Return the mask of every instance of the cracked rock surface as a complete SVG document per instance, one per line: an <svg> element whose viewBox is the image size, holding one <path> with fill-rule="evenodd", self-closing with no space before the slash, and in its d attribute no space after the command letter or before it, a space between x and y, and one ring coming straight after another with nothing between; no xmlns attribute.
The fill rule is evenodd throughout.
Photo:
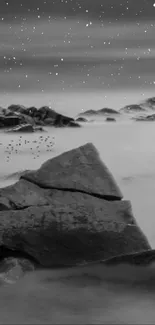
<svg viewBox="0 0 155 325"><path fill-rule="evenodd" d="M113 177L106 166L102 162L96 149L92 143L86 143L88 144L64 153L44 163L38 170L25 172L18 182L13 185L0 189L0 246L15 252L17 251L31 257L42 266L47 267L55 266L74 265L87 262L107 259L124 254L128 254L147 251L151 249L147 239L137 224L132 212L132 208L130 202L122 199L122 194Z"/></svg>

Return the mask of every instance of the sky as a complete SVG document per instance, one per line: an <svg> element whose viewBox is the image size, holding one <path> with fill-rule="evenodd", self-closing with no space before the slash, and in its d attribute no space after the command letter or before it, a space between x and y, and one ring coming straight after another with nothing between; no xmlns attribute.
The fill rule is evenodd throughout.
<svg viewBox="0 0 155 325"><path fill-rule="evenodd" d="M155 1L151 0L24 0L1 0L0 9L0 106L7 106L12 103L18 103L29 106L34 105L38 107L42 105L48 105L63 113L68 111L71 115L83 109L98 109L107 106L118 108L154 95L155 79L155 25L154 21L155 9Z"/></svg>

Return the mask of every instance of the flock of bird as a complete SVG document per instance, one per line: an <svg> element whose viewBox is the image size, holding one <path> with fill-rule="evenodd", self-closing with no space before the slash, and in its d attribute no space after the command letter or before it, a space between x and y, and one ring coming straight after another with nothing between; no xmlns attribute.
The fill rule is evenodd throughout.
<svg viewBox="0 0 155 325"><path fill-rule="evenodd" d="M4 149L6 159L6 163L10 161L12 156L15 155L20 154L26 150L28 150L31 155L32 155L33 159L35 159L39 158L42 151L47 152L51 152L54 144L54 137L52 137L48 135L45 136L41 135L34 139L30 140L31 139L27 139L23 136L21 135L16 138L10 140L6 145ZM3 146L5 145L1 142L0 141L0 146L4 147Z"/></svg>

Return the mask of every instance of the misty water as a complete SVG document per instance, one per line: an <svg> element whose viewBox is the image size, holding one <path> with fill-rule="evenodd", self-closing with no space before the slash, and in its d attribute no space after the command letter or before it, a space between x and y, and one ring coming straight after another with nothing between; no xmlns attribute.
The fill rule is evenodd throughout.
<svg viewBox="0 0 155 325"><path fill-rule="evenodd" d="M153 122L148 123L134 122L133 121L112 123L99 122L86 124L81 128L64 128L60 129L50 128L46 128L47 133L25 134L22 135L21 146L18 146L18 153L12 152L8 162L7 157L6 149L11 140L14 146L19 143L19 135L8 134L0 133L0 187L4 187L17 181L18 176L8 177L10 174L27 169L37 169L45 161L67 150L75 148L88 142L92 142L99 151L102 159L109 168L121 189L125 199L131 200L134 215L138 223L148 238L152 247L155 248L155 158L155 126ZM48 142L43 142L39 147L39 154L35 154L39 139L39 135L45 138L49 136ZM54 141L54 146L50 148L51 152L46 150L50 149L47 145L50 141ZM25 142L26 139L29 143Z"/></svg>

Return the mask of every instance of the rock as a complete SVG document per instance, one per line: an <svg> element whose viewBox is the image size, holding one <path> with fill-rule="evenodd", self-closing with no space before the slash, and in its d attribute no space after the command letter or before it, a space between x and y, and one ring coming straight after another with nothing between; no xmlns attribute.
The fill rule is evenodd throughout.
<svg viewBox="0 0 155 325"><path fill-rule="evenodd" d="M26 107L21 105L20 105L13 104L9 106L8 109L13 112L23 113L23 115L26 111Z"/></svg>
<svg viewBox="0 0 155 325"><path fill-rule="evenodd" d="M108 122L116 122L116 119L114 118L109 117L105 120Z"/></svg>
<svg viewBox="0 0 155 325"><path fill-rule="evenodd" d="M25 273L36 270L35 269L35 265L32 262L27 259L23 258L8 257L6 258L0 262L0 280L1 284L6 284L4 283L10 284L14 283L19 279L24 276Z"/></svg>
<svg viewBox="0 0 155 325"><path fill-rule="evenodd" d="M110 172L100 159L99 155L95 147L90 143L64 153L46 162L36 171L24 171L18 182L13 185L0 189L0 254L1 258L8 257L8 252L13 252L14 256L22 256L34 261L43 267L68 266L80 264L95 261L105 261L116 256L146 251L151 249L146 237L138 226L132 212L132 208L130 202L122 199L122 195Z"/></svg>
<svg viewBox="0 0 155 325"><path fill-rule="evenodd" d="M4 188L0 188L0 211L7 210L18 209L16 210L23 209L24 209L31 206L40 206L49 205L50 200L47 196L49 192L49 190L45 190L45 191L36 185L30 182L21 179L21 180L14 184L6 187Z"/></svg>
<svg viewBox="0 0 155 325"><path fill-rule="evenodd" d="M155 108L155 97L151 97L153 98L149 98L140 103L141 106L146 110L153 110L154 112Z"/></svg>
<svg viewBox="0 0 155 325"><path fill-rule="evenodd" d="M80 117L76 119L76 122L87 122L87 119L83 118L84 117Z"/></svg>
<svg viewBox="0 0 155 325"><path fill-rule="evenodd" d="M79 116L86 116L99 115L97 116L104 115L109 115L113 114L116 115L120 115L120 112L117 111L113 109L109 108L101 108L103 109L95 110L88 110L79 114Z"/></svg>
<svg viewBox="0 0 155 325"><path fill-rule="evenodd" d="M75 127L73 128L77 127L78 128L82 126L80 125L74 121L70 121L68 125L66 126L71 127Z"/></svg>
<svg viewBox="0 0 155 325"><path fill-rule="evenodd" d="M128 105L120 109L121 114L122 112L125 113L134 113L145 112L145 110L142 106L135 104L131 104L133 105Z"/></svg>
<svg viewBox="0 0 155 325"><path fill-rule="evenodd" d="M97 111L99 115L120 115L120 112L117 111L113 109L109 108L104 108L102 109L101 109Z"/></svg>
<svg viewBox="0 0 155 325"><path fill-rule="evenodd" d="M85 111L79 114L79 116L89 116L96 115L97 114L97 110L89 110Z"/></svg>
<svg viewBox="0 0 155 325"><path fill-rule="evenodd" d="M31 206L27 208L0 212L0 246L26 253L38 262L45 267L72 265L88 261L104 260L117 255L147 250L151 249L144 235L137 225L132 213L131 206L128 201L109 201L91 196L87 194L76 192L53 190L47 194L50 200L50 204L42 206ZM42 189L43 197L45 190ZM41 197L39 192L38 198Z"/></svg>
<svg viewBox="0 0 155 325"><path fill-rule="evenodd" d="M110 266L113 265L122 264L120 263L127 264L136 265L145 266L150 264L154 262L155 262L155 250L151 249L145 251L133 253L123 255L123 254L119 256L116 256L107 260L108 261L104 261L104 263Z"/></svg>
<svg viewBox="0 0 155 325"><path fill-rule="evenodd" d="M34 132L34 129L32 125L30 124L22 124L14 128L7 130L7 132L23 132L21 133L25 132L23 133L27 132L25 133L30 133Z"/></svg>
<svg viewBox="0 0 155 325"><path fill-rule="evenodd" d="M111 174L108 169L101 160L97 151L93 144L88 143L85 145L80 147L64 153L54 158L50 159L41 166L38 170L25 173L21 178L25 179L40 186L44 188L54 188L75 191L80 191L88 193L94 195L104 197L114 198L121 199L122 195L120 191Z"/></svg>
<svg viewBox="0 0 155 325"><path fill-rule="evenodd" d="M0 116L0 122L2 126L2 127L6 128L16 126L20 124L22 119L21 118L20 116Z"/></svg>
<svg viewBox="0 0 155 325"><path fill-rule="evenodd" d="M37 128L36 125L34 128L34 132L48 132L44 130L43 127L39 126L41 127L37 126Z"/></svg>
<svg viewBox="0 0 155 325"><path fill-rule="evenodd" d="M134 118L135 121L143 121L147 122L151 121L155 121L155 114L151 114L153 115L141 116Z"/></svg>

